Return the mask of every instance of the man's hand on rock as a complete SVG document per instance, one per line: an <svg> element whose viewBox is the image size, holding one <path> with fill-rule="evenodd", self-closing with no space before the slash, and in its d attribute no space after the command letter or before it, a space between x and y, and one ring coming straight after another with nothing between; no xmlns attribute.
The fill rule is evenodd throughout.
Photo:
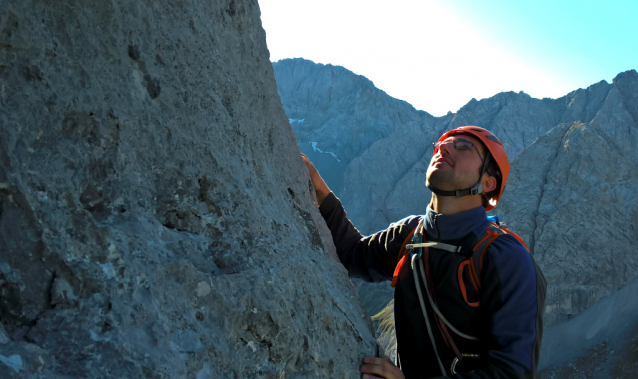
<svg viewBox="0 0 638 379"><path fill-rule="evenodd" d="M323 179L314 165L310 161L305 154L302 153L302 158L308 169L311 180L314 187L315 188L317 204L320 206L325 198L329 195L331 191Z"/></svg>
<svg viewBox="0 0 638 379"><path fill-rule="evenodd" d="M393 364L388 356L382 358L374 357L365 357L363 360L363 365L360 366L360 371L362 374L362 379L382 378L389 379L405 379L405 378L401 370Z"/></svg>

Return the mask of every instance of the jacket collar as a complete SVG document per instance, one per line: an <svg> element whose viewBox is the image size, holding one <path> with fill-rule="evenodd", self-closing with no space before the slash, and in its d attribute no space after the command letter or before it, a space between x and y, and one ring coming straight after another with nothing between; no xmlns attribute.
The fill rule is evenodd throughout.
<svg viewBox="0 0 638 379"><path fill-rule="evenodd" d="M489 222L486 218L486 213L484 207L480 206L454 215L445 215L436 213L432 208L428 206L424 218L424 226L429 236L434 239L440 241L445 241L456 240L464 237L473 232L478 236L485 231Z"/></svg>

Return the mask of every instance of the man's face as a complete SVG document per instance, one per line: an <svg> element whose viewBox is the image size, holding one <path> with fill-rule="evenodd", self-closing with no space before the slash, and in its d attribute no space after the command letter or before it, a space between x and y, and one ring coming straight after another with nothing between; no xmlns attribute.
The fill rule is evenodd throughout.
<svg viewBox="0 0 638 379"><path fill-rule="evenodd" d="M441 190L448 191L460 190L469 188L476 184L479 179L479 175L485 153L485 149L481 143L473 137L466 135L454 135L449 137L440 144L437 153L433 155L426 175L426 179L430 185ZM455 142L459 148L468 148L460 150L455 147ZM473 146L466 143L470 142Z"/></svg>

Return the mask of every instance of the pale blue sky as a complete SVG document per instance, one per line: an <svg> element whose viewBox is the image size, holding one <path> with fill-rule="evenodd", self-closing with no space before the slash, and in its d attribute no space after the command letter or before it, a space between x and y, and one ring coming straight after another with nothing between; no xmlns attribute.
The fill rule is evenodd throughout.
<svg viewBox="0 0 638 379"><path fill-rule="evenodd" d="M302 57L319 63L339 65L368 78L390 95L437 116L456 111L473 98L481 99L506 91L525 92L534 97L560 97L575 89L584 88L601 80L611 81L618 73L638 67L638 0L603 1L597 0L546 0L524 1L486 0L259 0L272 62L284 58Z"/></svg>

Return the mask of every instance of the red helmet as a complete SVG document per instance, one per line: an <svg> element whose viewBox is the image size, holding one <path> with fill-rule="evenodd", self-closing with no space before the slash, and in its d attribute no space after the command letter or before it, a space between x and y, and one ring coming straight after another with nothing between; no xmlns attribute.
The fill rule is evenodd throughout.
<svg viewBox="0 0 638 379"><path fill-rule="evenodd" d="M504 147L498 138L491 132L483 128L475 126L462 126L444 133L437 142L441 142L453 135L458 134L469 134L482 142L489 152L492 158L496 163L501 173L501 183L497 193L489 202L486 211L493 209L496 205L502 194L505 187L510 169L510 167ZM435 147L433 154L436 154L437 150Z"/></svg>

